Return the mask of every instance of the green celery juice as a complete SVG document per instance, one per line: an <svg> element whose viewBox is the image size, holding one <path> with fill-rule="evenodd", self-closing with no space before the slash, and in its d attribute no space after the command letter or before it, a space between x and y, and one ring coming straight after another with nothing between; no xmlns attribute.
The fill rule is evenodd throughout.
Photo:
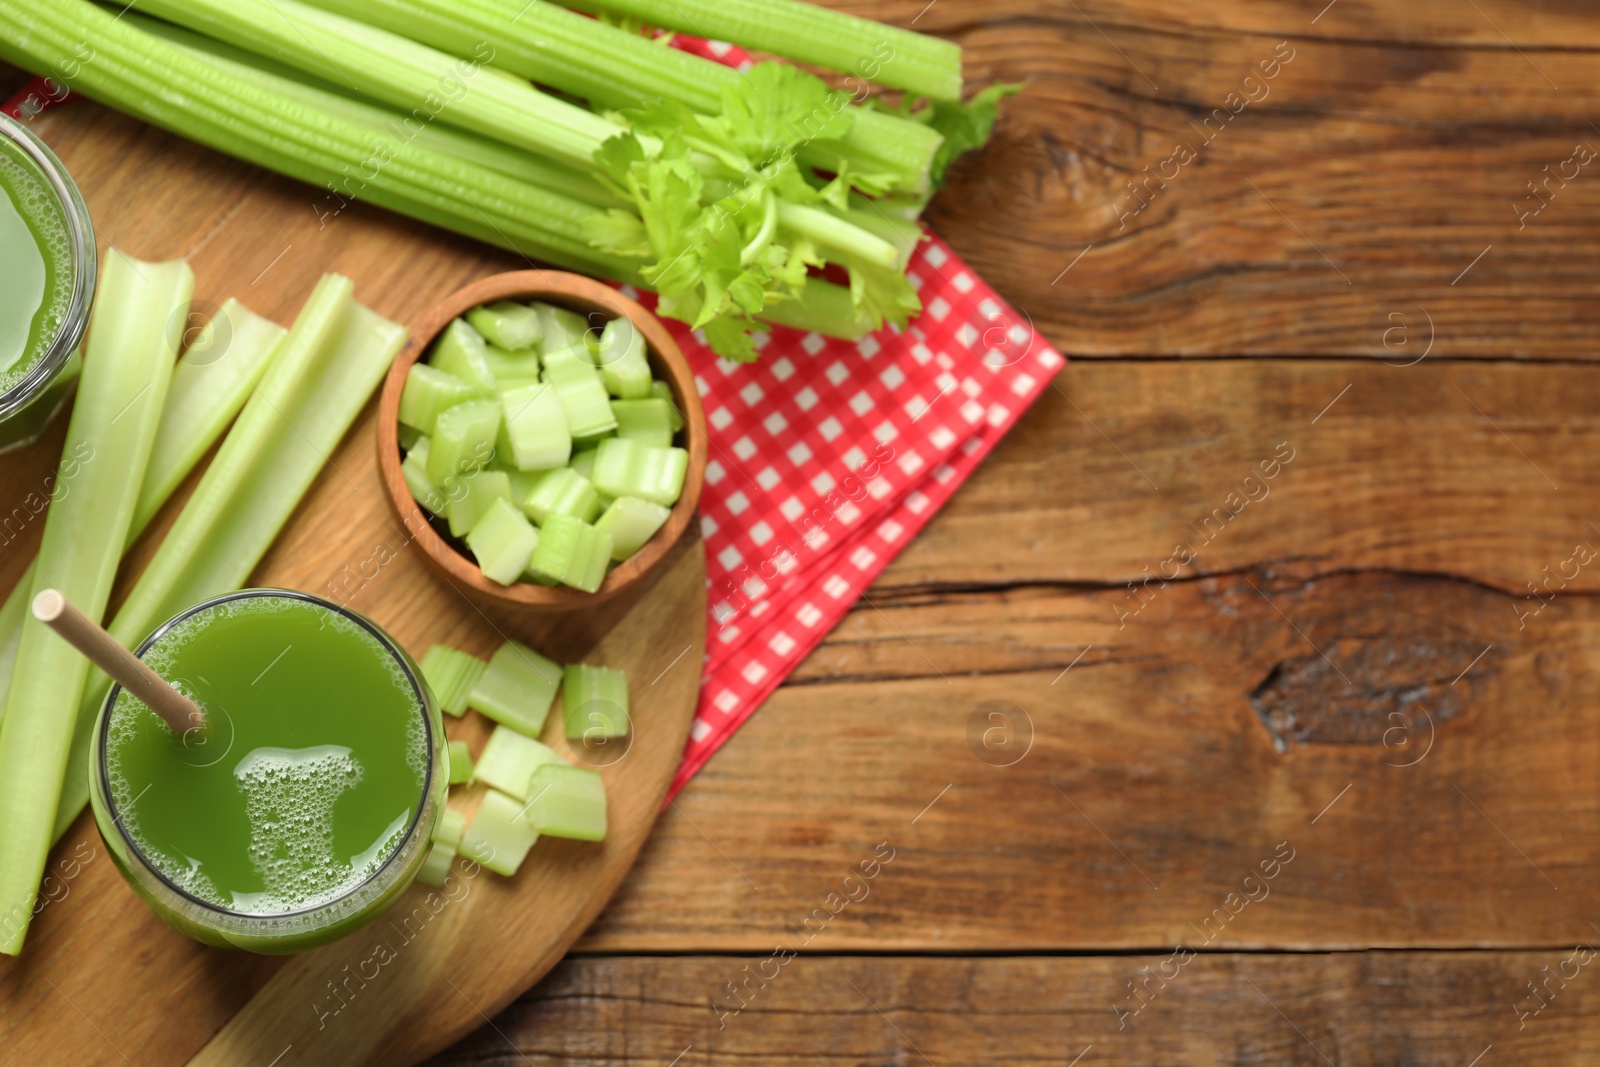
<svg viewBox="0 0 1600 1067"><path fill-rule="evenodd" d="M202 940L273 952L297 951L330 939L371 919L410 879L423 858L444 785L435 758L442 734L438 714L405 653L363 619L301 594L264 590L216 600L166 626L141 652L141 659L206 709L207 729L180 737L131 694L116 690L100 723L98 818L109 843L133 883L168 921Z"/></svg>
<svg viewBox="0 0 1600 1067"><path fill-rule="evenodd" d="M45 355L65 319L71 299L73 274L70 232L59 200L40 174L15 155L0 152L0 394L17 386Z"/></svg>

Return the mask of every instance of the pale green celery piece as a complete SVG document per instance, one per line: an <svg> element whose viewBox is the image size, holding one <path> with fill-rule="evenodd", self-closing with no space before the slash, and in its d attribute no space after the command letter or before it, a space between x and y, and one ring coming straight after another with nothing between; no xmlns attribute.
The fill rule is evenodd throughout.
<svg viewBox="0 0 1600 1067"><path fill-rule="evenodd" d="M204 425L177 425L164 420L158 430L132 526L136 532L144 528L205 452L239 412L265 372L287 331L281 325L255 314L234 298L227 300L189 346L175 368L165 405L184 412Z"/></svg>
<svg viewBox="0 0 1600 1067"><path fill-rule="evenodd" d="M583 664L571 664L564 669L563 694L565 736L571 741L603 740L625 736L630 731L628 683L625 671Z"/></svg>
<svg viewBox="0 0 1600 1067"><path fill-rule="evenodd" d="M688 456L684 449L674 447L664 448L652 447L630 440L615 438L601 442L595 464L594 483L598 490L614 498L631 496L669 507L678 500L687 470Z"/></svg>
<svg viewBox="0 0 1600 1067"><path fill-rule="evenodd" d="M568 466L546 471L523 502L524 511L539 524L547 523L552 515L568 515L590 523L600 512L599 496L590 482L579 473Z"/></svg>
<svg viewBox="0 0 1600 1067"><path fill-rule="evenodd" d="M463 651L440 645L433 645L427 650L419 664L425 680L443 711L458 717L465 713L469 690L487 667L486 662Z"/></svg>
<svg viewBox="0 0 1600 1067"><path fill-rule="evenodd" d="M630 557L647 543L665 523L672 512L667 507L633 497L624 497L614 500L595 523L596 528L610 535L613 543L611 556L614 561L620 562Z"/></svg>
<svg viewBox="0 0 1600 1067"><path fill-rule="evenodd" d="M495 378L498 391L504 391L508 381L517 380L537 381L540 370L540 360L537 347L520 350L507 350L491 344L486 346L485 355L489 368Z"/></svg>
<svg viewBox="0 0 1600 1067"><path fill-rule="evenodd" d="M415 447L418 441L425 436L418 430L402 423L397 426L397 440L401 449L409 451Z"/></svg>
<svg viewBox="0 0 1600 1067"><path fill-rule="evenodd" d="M29 598L48 587L58 590L93 621L102 618L129 534L169 386L195 279L186 262L141 263L112 248L104 258L81 376L62 455L80 463L68 491L52 493ZM14 956L21 950L34 908L68 769L76 711L88 681L89 664L82 654L34 618L24 620L4 717L0 722L0 809L6 822L0 852L0 952Z"/></svg>
<svg viewBox="0 0 1600 1067"><path fill-rule="evenodd" d="M423 435L415 443L405 457L401 465L402 476L415 501L435 516L444 516L448 502L444 493L429 477L426 471L427 458L430 451L430 439Z"/></svg>
<svg viewBox="0 0 1600 1067"><path fill-rule="evenodd" d="M667 402L654 395L648 399L626 400L613 400L611 406L617 425L616 437L633 440L641 444L656 447L671 447L674 431L672 425L672 410Z"/></svg>
<svg viewBox="0 0 1600 1067"><path fill-rule="evenodd" d="M439 414L432 436L426 468L429 478L449 492L453 482L480 469L493 457L500 423L500 404L494 400L485 398L460 403Z"/></svg>
<svg viewBox="0 0 1600 1067"><path fill-rule="evenodd" d="M507 393L526 388L530 386L541 384L538 374L525 376L509 376L497 378L497 395L502 397Z"/></svg>
<svg viewBox="0 0 1600 1067"><path fill-rule="evenodd" d="M449 784L454 785L470 781L472 777L473 763L467 742L463 740L450 740L447 747L449 774Z"/></svg>
<svg viewBox="0 0 1600 1067"><path fill-rule="evenodd" d="M523 817L523 802L493 789L487 791L463 837L459 852L488 869L504 876L514 875L539 835Z"/></svg>
<svg viewBox="0 0 1600 1067"><path fill-rule="evenodd" d="M564 466L570 458L572 443L562 402L554 386L540 383L500 394L500 400L505 442L515 466L521 470L542 470Z"/></svg>
<svg viewBox="0 0 1600 1067"><path fill-rule="evenodd" d="M2 715L10 685L25 618L28 613L28 603L36 567L36 563L30 562L17 584L0 607L0 715Z"/></svg>
<svg viewBox="0 0 1600 1067"><path fill-rule="evenodd" d="M568 466L588 480L592 481L595 460L598 455L598 444L594 447L574 452Z"/></svg>
<svg viewBox="0 0 1600 1067"><path fill-rule="evenodd" d="M350 279L327 274L317 284L253 395L247 402L179 516L109 627L116 639L134 648L164 620L203 600L242 587L362 410L405 341L407 330L355 302ZM69 778L57 823L58 836L87 800L89 732L110 683L96 671L80 705Z"/></svg>
<svg viewBox="0 0 1600 1067"><path fill-rule="evenodd" d="M470 705L484 715L529 737L537 737L542 728L562 678L561 666L524 645L514 641L506 641L492 656L488 668L474 685L469 696Z"/></svg>
<svg viewBox="0 0 1600 1067"><path fill-rule="evenodd" d="M507 473L513 502L527 514L526 502L529 496L547 472L538 470L528 471L518 471L514 470Z"/></svg>
<svg viewBox="0 0 1600 1067"><path fill-rule="evenodd" d="M526 790L532 772L537 766L548 763L560 764L565 763L557 752L533 738L505 726L495 726L474 767L473 780L482 782L523 802L527 800Z"/></svg>
<svg viewBox="0 0 1600 1067"><path fill-rule="evenodd" d="M472 309L467 315L468 322L491 344L506 350L526 349L538 343L544 334L538 313L527 305L509 301L499 301Z"/></svg>
<svg viewBox="0 0 1600 1067"><path fill-rule="evenodd" d="M483 574L503 586L515 583L530 560L539 540L538 532L516 506L504 499L497 499L467 534L465 539Z"/></svg>
<svg viewBox="0 0 1600 1067"><path fill-rule="evenodd" d="M438 416L448 409L482 396L481 390L450 373L419 361L410 367L400 401L398 417L400 423L426 435L434 434Z"/></svg>
<svg viewBox="0 0 1600 1067"><path fill-rule="evenodd" d="M458 809L447 807L441 814L432 834L432 840L454 848L458 847L467 822L465 814Z"/></svg>
<svg viewBox="0 0 1600 1067"><path fill-rule="evenodd" d="M599 338L595 357L607 389L613 396L623 399L641 399L649 396L652 381L644 337L628 318L616 318L607 323Z"/></svg>
<svg viewBox="0 0 1600 1067"><path fill-rule="evenodd" d="M456 848L441 842L434 842L416 876L416 881L427 885L440 886L444 885L457 853Z"/></svg>
<svg viewBox="0 0 1600 1067"><path fill-rule="evenodd" d="M540 350L544 355L576 348L587 350L585 340L589 330L589 321L582 315L567 309L541 302L533 302L528 305L533 308L539 320L541 328Z"/></svg>
<svg viewBox="0 0 1600 1067"><path fill-rule="evenodd" d="M668 383L660 380L654 380L651 386L653 394L667 403L670 413L671 429L674 434L683 429L685 424L677 403L677 399Z"/></svg>
<svg viewBox="0 0 1600 1067"><path fill-rule="evenodd" d="M527 791L529 796L524 818L537 833L560 838L593 841L605 840L607 828L607 803L603 780L597 771L572 766L549 764L534 768Z"/></svg>
<svg viewBox="0 0 1600 1067"><path fill-rule="evenodd" d="M434 345L428 358L429 365L471 385L479 395L491 395L495 388L495 376L487 358L487 346L484 338L465 320L457 318L447 325Z"/></svg>
<svg viewBox="0 0 1600 1067"><path fill-rule="evenodd" d="M446 514L451 535L463 538L488 511L497 500L515 503L508 474L502 471L484 470L474 474L454 479L445 493L448 499Z"/></svg>
<svg viewBox="0 0 1600 1067"><path fill-rule="evenodd" d="M544 361L545 378L555 389L564 409L569 433L575 438L598 436L614 430L616 423L609 404L610 399L595 368L571 350L548 353Z"/></svg>
<svg viewBox="0 0 1600 1067"><path fill-rule="evenodd" d="M572 516L553 513L541 529L540 541L528 566L528 573L536 578L559 582L591 593L596 591L604 580L612 550L611 536Z"/></svg>

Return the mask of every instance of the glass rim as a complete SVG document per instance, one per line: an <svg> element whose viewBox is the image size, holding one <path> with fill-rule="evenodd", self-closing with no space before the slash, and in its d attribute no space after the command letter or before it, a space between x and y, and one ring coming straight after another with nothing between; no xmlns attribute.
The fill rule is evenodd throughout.
<svg viewBox="0 0 1600 1067"><path fill-rule="evenodd" d="M312 906L289 911L264 913L240 911L205 900L174 884L160 868L156 866L126 831L111 788L105 758L112 709L123 688L114 681L103 705L96 737L95 763L106 807L119 836L135 858L165 887L194 906L227 918L257 921L274 921L299 918L326 911L368 888L390 870L416 832L431 793L435 769L433 728L428 716L426 691L408 662L403 649L365 617L313 594L271 587L255 587L211 597L175 615L152 632L134 652L142 660L145 653L174 627L195 614L235 600L271 597L301 600L329 610L355 623L378 640L402 670L417 699L417 712L422 720L424 735L425 771L416 811L395 849L372 874L338 896Z"/></svg>
<svg viewBox="0 0 1600 1067"><path fill-rule="evenodd" d="M86 331L96 283L97 255L93 227L81 192L65 167L45 142L23 124L0 112L0 141L16 148L35 166L54 195L68 228L73 276L70 301L60 327L45 352L24 377L9 389L0 392L0 421L20 411L49 387L81 342Z"/></svg>

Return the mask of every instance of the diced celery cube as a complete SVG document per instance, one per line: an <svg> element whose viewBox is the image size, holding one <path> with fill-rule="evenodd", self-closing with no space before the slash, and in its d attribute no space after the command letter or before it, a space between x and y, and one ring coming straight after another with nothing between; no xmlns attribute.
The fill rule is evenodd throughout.
<svg viewBox="0 0 1600 1067"><path fill-rule="evenodd" d="M544 473L527 497L523 498L522 504L527 514L542 525L554 514L570 515L586 522L593 520L600 511L598 496L592 484L578 472L568 467L559 467Z"/></svg>
<svg viewBox="0 0 1600 1067"><path fill-rule="evenodd" d="M655 379L652 383L652 392L658 397L667 402L670 410L671 426L674 434L685 426L676 398L667 382Z"/></svg>
<svg viewBox="0 0 1600 1067"><path fill-rule="evenodd" d="M671 425L671 410L666 402L656 396L647 399L613 400L611 406L617 424L616 437L637 441L641 444L662 448L671 446L674 432Z"/></svg>
<svg viewBox="0 0 1600 1067"><path fill-rule="evenodd" d="M554 387L548 384L535 384L501 394L500 400L505 440L517 469L540 470L563 467L569 460L572 444L562 403Z"/></svg>
<svg viewBox="0 0 1600 1067"><path fill-rule="evenodd" d="M444 493L427 475L426 466L430 448L430 438L421 435L400 464L402 475L413 498L430 513L439 516L445 513L447 499Z"/></svg>
<svg viewBox="0 0 1600 1067"><path fill-rule="evenodd" d="M550 516L542 528L540 541L529 564L529 572L589 592L595 592L604 580L612 549L611 536L572 516L555 514Z"/></svg>
<svg viewBox="0 0 1600 1067"><path fill-rule="evenodd" d="M541 364L537 349L508 350L489 344L486 348L486 359L495 376L498 388L503 391L508 382L515 380L533 381L538 379Z"/></svg>
<svg viewBox="0 0 1600 1067"><path fill-rule="evenodd" d="M435 841L417 874L415 879L421 883L436 886L444 886L457 853L457 848Z"/></svg>
<svg viewBox="0 0 1600 1067"><path fill-rule="evenodd" d="M470 705L491 719L531 737L537 737L542 729L562 677L560 665L516 641L507 641L492 655L488 668L479 678L469 694Z"/></svg>
<svg viewBox="0 0 1600 1067"><path fill-rule="evenodd" d="M544 360L545 379L554 386L564 408L569 431L574 438L598 436L616 429L616 421L610 407L610 400L595 368L571 351L558 351L547 355Z"/></svg>
<svg viewBox="0 0 1600 1067"><path fill-rule="evenodd" d="M592 480L594 462L597 457L597 446L593 448L575 449L568 464L569 467L587 479Z"/></svg>
<svg viewBox="0 0 1600 1067"><path fill-rule="evenodd" d="M482 395L482 391L470 384L440 369L421 363L415 363L408 372L399 407L399 422L424 434L433 434L438 416L444 411Z"/></svg>
<svg viewBox="0 0 1600 1067"><path fill-rule="evenodd" d="M524 819L535 832L555 837L592 841L604 840L607 829L607 804L603 780L597 771L564 765L547 764L534 769L528 788L529 799Z"/></svg>
<svg viewBox="0 0 1600 1067"><path fill-rule="evenodd" d="M614 498L632 496L665 506L674 504L681 493L683 481L687 471L688 455L684 449L673 447L662 448L643 445L631 440L615 438L600 443L594 471L594 484L599 491Z"/></svg>
<svg viewBox="0 0 1600 1067"><path fill-rule="evenodd" d="M628 318L618 318L607 323L599 339L596 356L606 387L613 396L624 399L641 399L651 396L651 374L646 353L646 344L642 335Z"/></svg>
<svg viewBox="0 0 1600 1067"><path fill-rule="evenodd" d="M408 452L415 447L418 441L425 436L422 432L401 422L397 427L397 438L400 448Z"/></svg>
<svg viewBox="0 0 1600 1067"><path fill-rule="evenodd" d="M671 512L667 507L633 497L621 497L612 502L595 524L597 529L609 533L613 541L611 558L619 563L629 558L649 541L667 520Z"/></svg>
<svg viewBox="0 0 1600 1067"><path fill-rule="evenodd" d="M475 308L467 313L467 321L490 343L504 349L512 350L529 348L539 342L543 335L543 329L537 312L529 306L509 301L499 301Z"/></svg>
<svg viewBox="0 0 1600 1067"><path fill-rule="evenodd" d="M419 665L425 680L443 711L458 717L466 710L468 692L487 667L486 662L465 652L442 645L434 645L426 652Z"/></svg>
<svg viewBox="0 0 1600 1067"><path fill-rule="evenodd" d="M469 781L472 773L472 761L467 743L463 740L450 740L447 746L448 783L454 785Z"/></svg>
<svg viewBox="0 0 1600 1067"><path fill-rule="evenodd" d="M500 404L492 399L476 399L451 407L439 415L432 435L426 470L433 482L449 491L451 480L480 469L493 457L500 420Z"/></svg>
<svg viewBox="0 0 1600 1067"><path fill-rule="evenodd" d="M523 816L523 803L497 790L488 790L463 836L459 852L490 870L505 876L513 876L539 834Z"/></svg>
<svg viewBox="0 0 1600 1067"><path fill-rule="evenodd" d="M539 539L538 532L518 508L507 499L496 499L466 535L466 541L485 576L503 585L510 585L518 579L531 558Z"/></svg>
<svg viewBox="0 0 1600 1067"><path fill-rule="evenodd" d="M563 687L564 721L566 738L576 741L596 741L625 736L630 730L627 678L624 671L575 663L565 668Z"/></svg>
<svg viewBox="0 0 1600 1067"><path fill-rule="evenodd" d="M432 835L432 840L454 848L458 847L467 822L465 814L458 809L446 807L441 813Z"/></svg>
<svg viewBox="0 0 1600 1067"><path fill-rule="evenodd" d="M502 396L509 392L535 385L540 384L540 378L536 375L531 376L509 377L498 379L497 386L497 395Z"/></svg>
<svg viewBox="0 0 1600 1067"><path fill-rule="evenodd" d="M492 391L494 387L494 376L486 358L485 339L463 319L455 319L445 329L435 343L428 361L435 368L449 373L484 393Z"/></svg>
<svg viewBox="0 0 1600 1067"><path fill-rule="evenodd" d="M496 500L503 500L514 504L509 477L504 471L483 470L471 475L456 479L446 487L448 524L451 534L463 538L490 509Z"/></svg>
<svg viewBox="0 0 1600 1067"><path fill-rule="evenodd" d="M548 304L535 302L531 305L537 315L542 329L541 351L546 354L576 347L586 347L585 338L589 331L589 322L584 316L575 312Z"/></svg>
<svg viewBox="0 0 1600 1067"><path fill-rule="evenodd" d="M564 763L560 755L544 744L515 730L502 726L497 726L486 743L474 767L473 780L482 782L525 802L527 798L526 790L532 770L543 763Z"/></svg>

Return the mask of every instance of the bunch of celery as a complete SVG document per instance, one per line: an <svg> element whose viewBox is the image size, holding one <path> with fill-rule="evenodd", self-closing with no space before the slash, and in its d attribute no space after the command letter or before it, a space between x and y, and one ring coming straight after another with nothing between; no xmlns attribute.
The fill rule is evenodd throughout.
<svg viewBox="0 0 1600 1067"><path fill-rule="evenodd" d="M657 289L665 313L701 328L721 355L754 358L749 333L764 321L853 338L886 321L899 325L920 308L903 268L919 234L910 225L956 151L982 143L994 121L997 87L961 105L960 51L955 45L791 1L666 4L635 0L606 6L660 25L675 23L908 91L900 111L864 106L797 67L772 61L739 72L662 46L632 31L537 0L144 0L138 8L167 22L114 14L86 0L58 0L45 7L0 0L0 56L35 71L50 68L60 54L93 54L69 80L72 88L203 143L324 187L329 193L312 206L324 223L353 201L366 200L553 263ZM849 274L848 291L816 277L829 264Z"/></svg>

